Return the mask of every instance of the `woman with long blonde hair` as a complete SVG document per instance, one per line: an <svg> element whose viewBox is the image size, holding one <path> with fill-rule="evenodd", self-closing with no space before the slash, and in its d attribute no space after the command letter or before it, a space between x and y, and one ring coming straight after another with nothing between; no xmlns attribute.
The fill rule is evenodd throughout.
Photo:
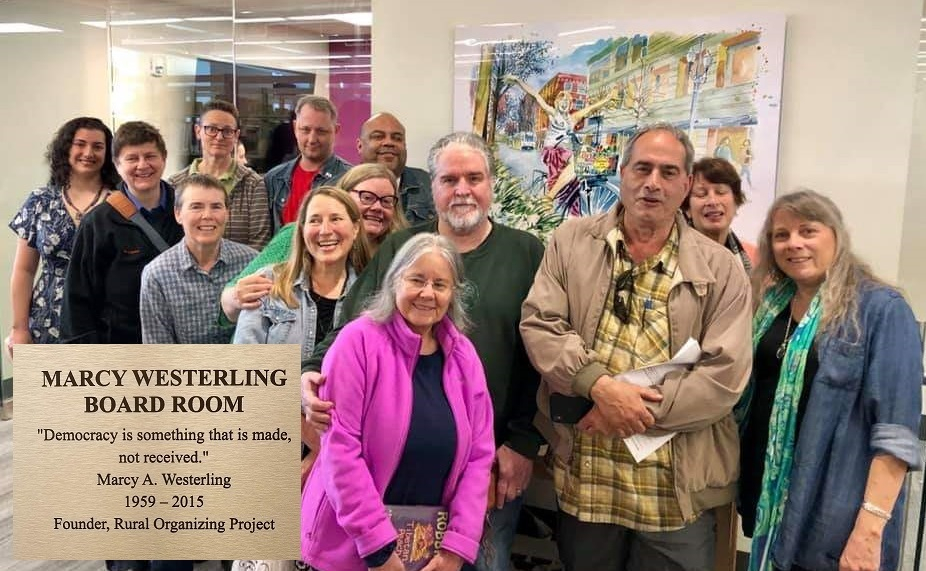
<svg viewBox="0 0 926 571"><path fill-rule="evenodd" d="M317 339L323 338L337 320L342 301L359 273L370 260L370 249L362 224L360 212L352 198L344 191L334 187L321 187L312 191L301 206L293 235L290 255L285 261L262 269L260 274L274 281L269 294L262 299L258 308L241 311L234 337L234 343L293 343L301 345L303 356L309 356Z"/></svg>
<svg viewBox="0 0 926 571"><path fill-rule="evenodd" d="M379 245L392 232L403 229L408 225L398 201L397 180L389 169L379 164L362 164L352 168L337 181L335 186L347 192L355 203L372 257ZM260 299L269 292L272 286L270 279L258 270L266 266L277 263L290 257L296 231L296 222L283 227L267 246L224 290L221 299L222 310L230 321L235 322L241 309L254 309L259 305Z"/></svg>

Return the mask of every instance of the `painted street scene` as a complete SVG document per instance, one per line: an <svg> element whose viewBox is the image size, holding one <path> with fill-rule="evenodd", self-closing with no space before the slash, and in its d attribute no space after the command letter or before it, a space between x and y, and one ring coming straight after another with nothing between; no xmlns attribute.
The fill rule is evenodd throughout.
<svg viewBox="0 0 926 571"><path fill-rule="evenodd" d="M545 26L510 24L457 27L454 128L473 130L494 145L501 167L500 180L522 195L518 201L508 197L508 208L529 208L529 219L522 219L518 212L499 212L523 226L539 221L554 226L564 217L592 214L610 209L620 197L620 162L625 145L639 126L665 121L689 133L697 157L714 156L730 161L741 176L749 201L737 221L738 230L751 237L758 233L761 216L750 217L748 210L763 213L774 197L784 29L784 19L727 21L671 22L556 23Z"/></svg>

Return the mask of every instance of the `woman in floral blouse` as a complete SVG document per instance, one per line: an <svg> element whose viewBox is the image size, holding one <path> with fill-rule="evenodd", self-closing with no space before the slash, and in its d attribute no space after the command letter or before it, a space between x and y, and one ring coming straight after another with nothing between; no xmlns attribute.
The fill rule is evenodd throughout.
<svg viewBox="0 0 926 571"><path fill-rule="evenodd" d="M119 180L111 155L112 132L101 120L89 117L79 117L69 121L61 127L48 147L46 155L50 168L48 184L31 192L9 225L18 237L11 279L11 293L13 324L6 343L11 355L14 344L33 343L56 343L59 336L59 322L65 275L75 234L82 218L94 207L103 202ZM35 277L41 260L42 268L36 282Z"/></svg>

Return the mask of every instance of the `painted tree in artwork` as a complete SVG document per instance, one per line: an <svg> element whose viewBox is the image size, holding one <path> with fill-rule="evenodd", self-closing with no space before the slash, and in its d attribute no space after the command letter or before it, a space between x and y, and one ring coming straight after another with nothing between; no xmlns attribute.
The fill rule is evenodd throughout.
<svg viewBox="0 0 926 571"><path fill-rule="evenodd" d="M628 78L626 85L622 89L618 107L628 112L634 119L635 127L639 127L651 113L650 105L654 102L654 94L658 89L656 82L659 78L651 78L647 76L652 73L652 66L647 67L644 60L640 66L640 72Z"/></svg>
<svg viewBox="0 0 926 571"><path fill-rule="evenodd" d="M492 64L490 111L489 123L485 136L490 143L494 141L495 127L495 120L503 97L512 85L502 79L507 75L513 75L524 80L530 77L544 72L551 66L553 59L551 55L552 47L552 40L536 41L515 40L517 41L501 42L494 45Z"/></svg>

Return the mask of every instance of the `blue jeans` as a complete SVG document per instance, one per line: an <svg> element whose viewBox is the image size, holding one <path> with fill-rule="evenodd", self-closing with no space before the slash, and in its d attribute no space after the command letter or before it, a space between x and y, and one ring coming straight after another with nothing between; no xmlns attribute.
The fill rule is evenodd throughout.
<svg viewBox="0 0 926 571"><path fill-rule="evenodd" d="M523 501L521 497L517 497L500 509L494 509L488 514L489 525L478 554L476 565L465 564L461 571L510 571L510 564L511 550L517 527ZM485 546L489 546L488 553Z"/></svg>

